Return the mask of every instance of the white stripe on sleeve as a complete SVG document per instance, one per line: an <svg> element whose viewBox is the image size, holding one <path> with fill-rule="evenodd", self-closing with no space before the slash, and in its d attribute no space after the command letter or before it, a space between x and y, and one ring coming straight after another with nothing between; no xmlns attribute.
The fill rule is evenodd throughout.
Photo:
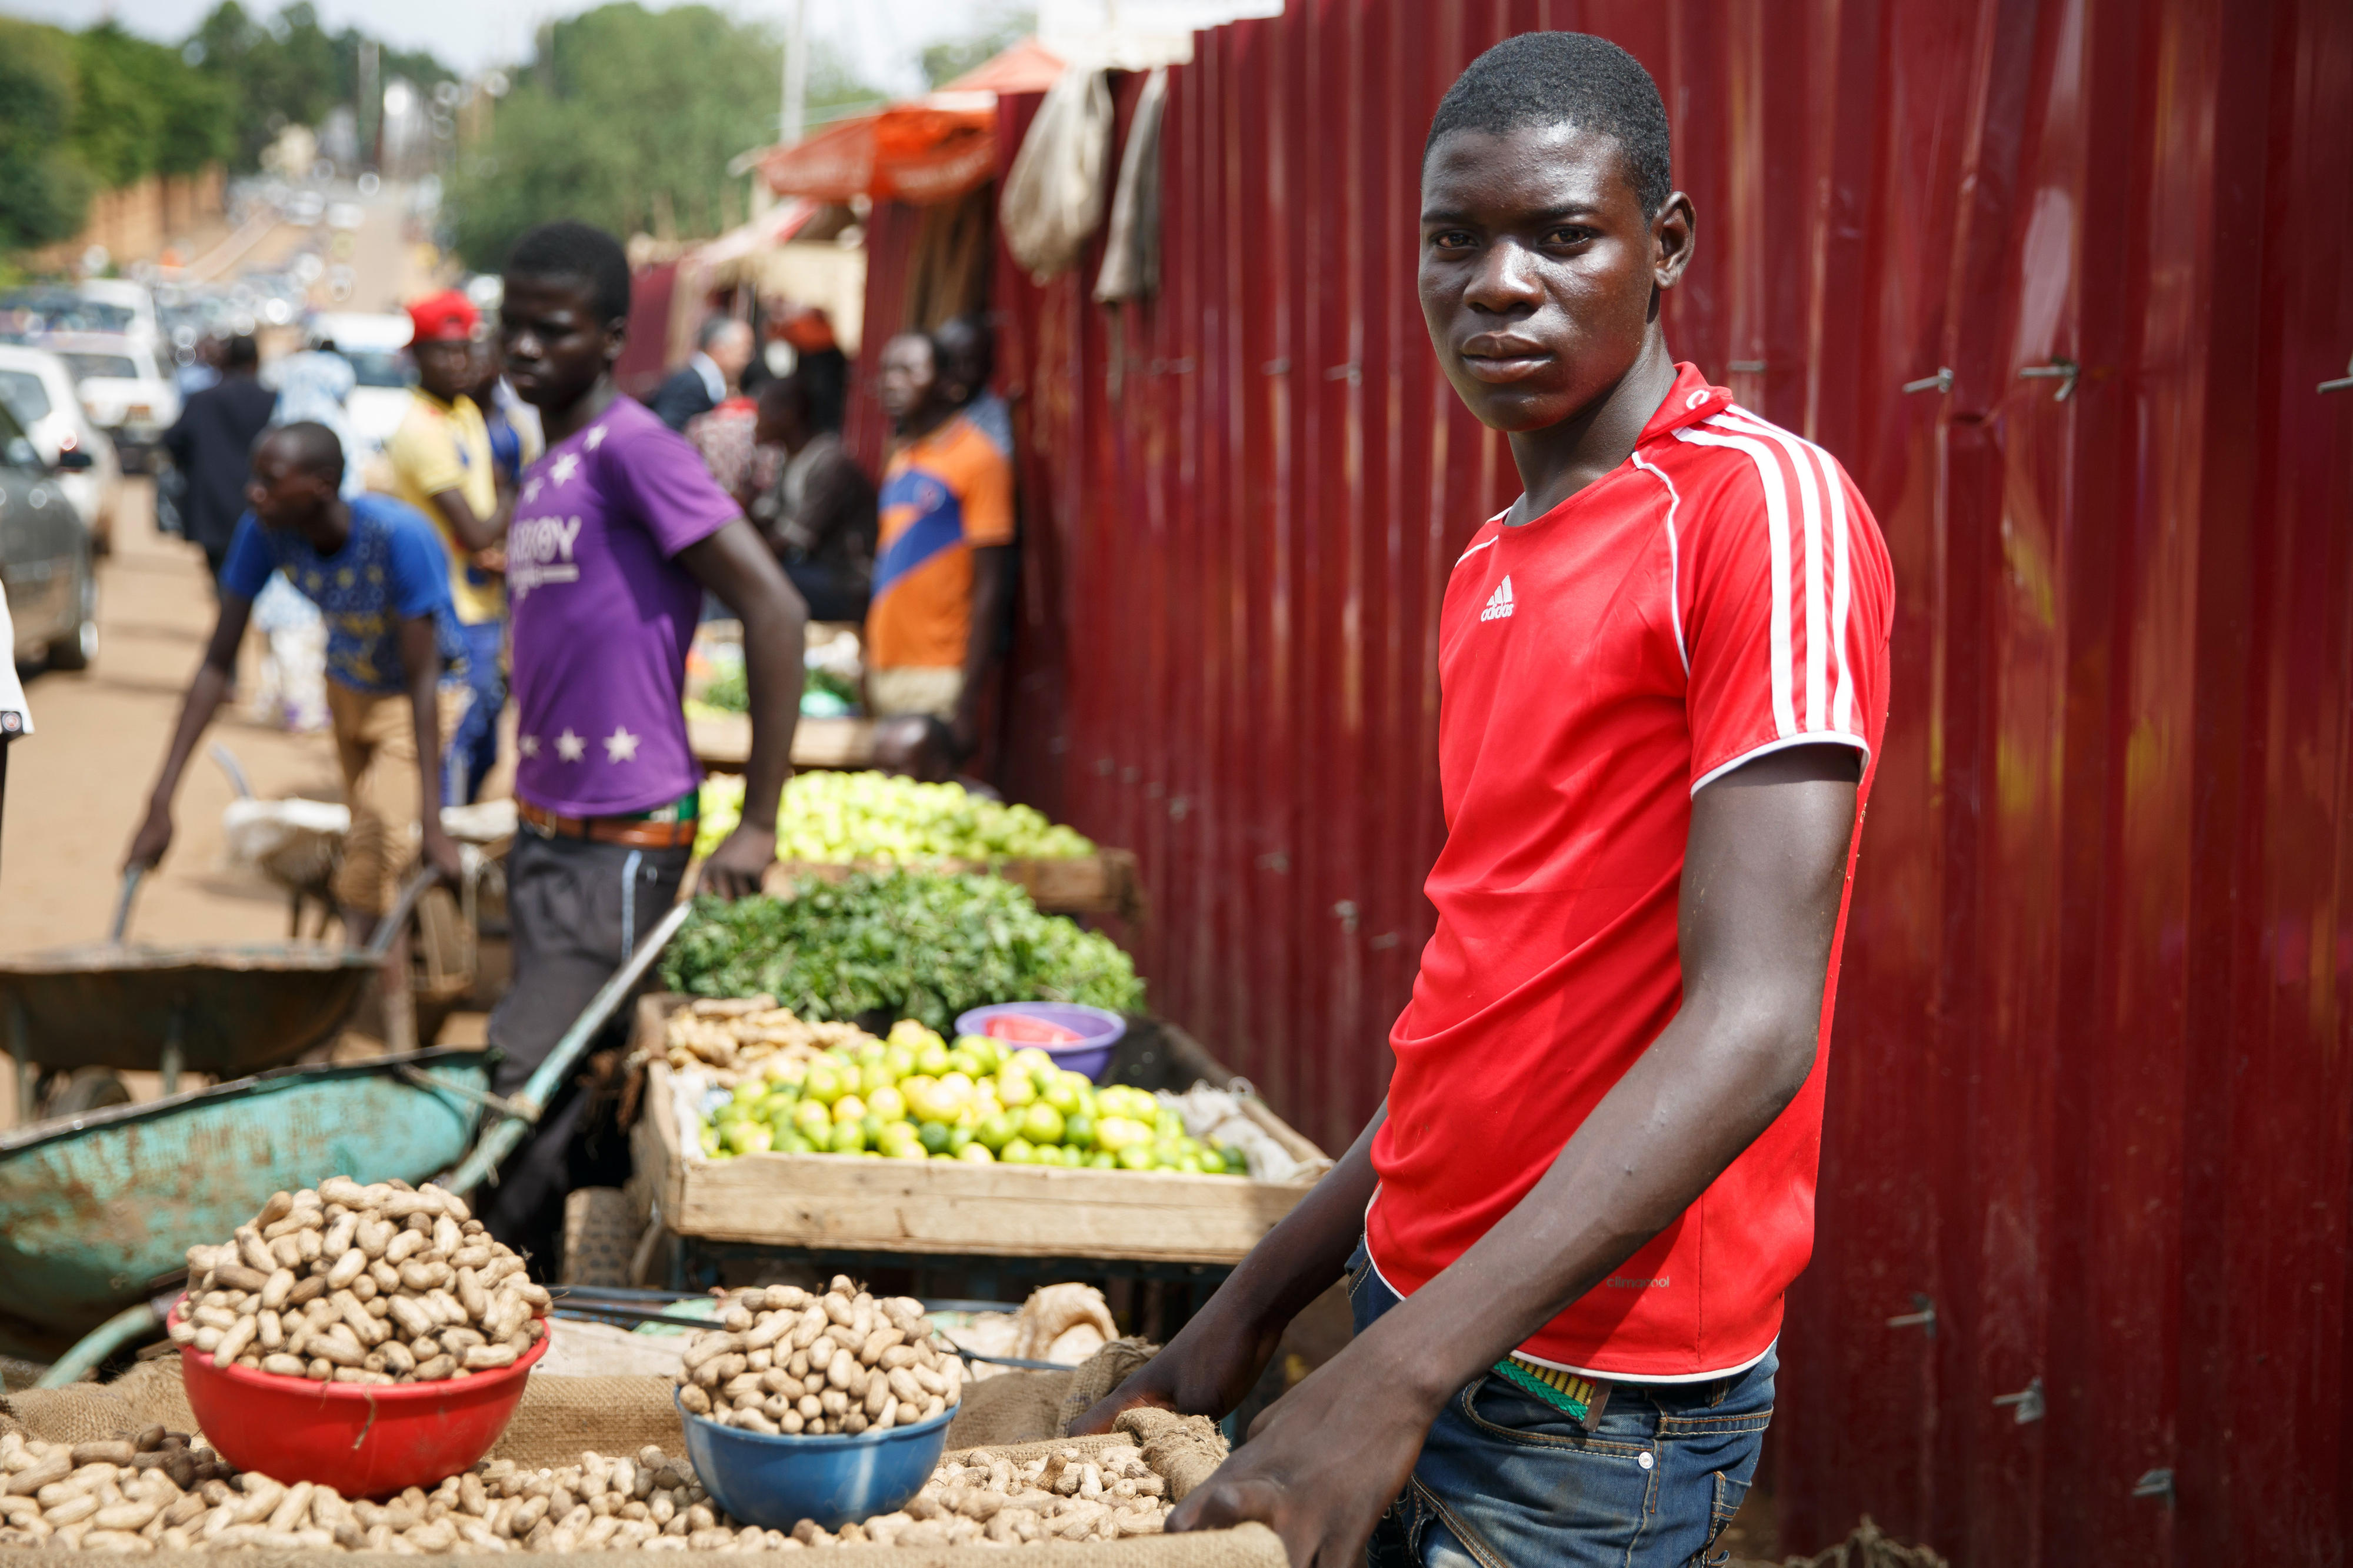
<svg viewBox="0 0 2353 1568"><path fill-rule="evenodd" d="M1677 438L1687 443L1725 447L1746 453L1756 468L1765 500L1771 563L1769 674L1777 737L1786 738L1800 732L1794 709L1790 612L1791 567L1787 486L1778 460L1764 445L1746 436L1684 426L1672 432Z"/></svg>
<svg viewBox="0 0 2353 1568"><path fill-rule="evenodd" d="M1852 672L1848 646L1852 596L1850 556L1851 523L1845 501L1842 471L1828 452L1816 444L1792 436L1746 410L1735 408L1725 428L1740 428L1773 437L1789 454L1803 479L1810 462L1819 472L1828 504L1831 562L1831 599L1827 642L1835 663L1835 684L1828 727L1858 734L1853 718ZM1811 500L1811 483L1807 481L1807 499Z"/></svg>
<svg viewBox="0 0 2353 1568"><path fill-rule="evenodd" d="M1806 547L1804 559L1806 730L1818 731L1827 727L1828 687L1826 638L1821 635L1829 618L1824 603L1825 580L1820 497L1818 490L1816 465L1810 460L1803 441L1742 409L1732 409L1707 421L1712 427L1762 437L1774 441L1786 454L1796 478L1801 506Z"/></svg>

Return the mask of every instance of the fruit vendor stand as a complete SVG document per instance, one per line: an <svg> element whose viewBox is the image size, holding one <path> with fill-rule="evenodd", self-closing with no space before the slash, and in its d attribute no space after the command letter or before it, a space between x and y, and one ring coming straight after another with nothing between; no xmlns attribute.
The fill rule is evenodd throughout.
<svg viewBox="0 0 2353 1568"><path fill-rule="evenodd" d="M665 1058L670 1019L687 999L661 994L640 999L636 1045L649 1059L644 1102L633 1133L640 1200L678 1241L672 1285L687 1286L723 1258L748 1249L797 1252L827 1266L860 1259L907 1263L913 1255L987 1274L994 1263L1025 1260L1008 1272L1107 1275L1185 1279L1210 1288L1302 1199L1328 1163L1319 1150L1250 1094L1240 1096L1244 1113L1296 1161L1300 1174L1282 1182L1159 1170L1098 1169L768 1152L712 1159L689 1139L678 1096L680 1076ZM1226 1088L1238 1080L1186 1033L1166 1022L1134 1016L1103 1078L1107 1084L1180 1090L1198 1081Z"/></svg>

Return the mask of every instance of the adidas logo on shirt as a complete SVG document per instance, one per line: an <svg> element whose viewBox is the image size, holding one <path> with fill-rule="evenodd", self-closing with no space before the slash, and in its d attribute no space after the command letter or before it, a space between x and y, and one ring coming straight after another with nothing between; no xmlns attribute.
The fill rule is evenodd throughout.
<svg viewBox="0 0 2353 1568"><path fill-rule="evenodd" d="M1483 622L1506 618L1514 615L1514 602L1510 576L1506 575L1498 585L1483 610L1480 618Z"/></svg>

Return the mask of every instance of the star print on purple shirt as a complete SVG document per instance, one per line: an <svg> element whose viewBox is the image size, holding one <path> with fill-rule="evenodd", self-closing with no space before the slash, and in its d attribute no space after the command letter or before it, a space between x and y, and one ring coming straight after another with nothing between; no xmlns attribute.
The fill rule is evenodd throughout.
<svg viewBox="0 0 2353 1568"><path fill-rule="evenodd" d="M709 476L694 448L638 403L617 397L594 423L554 446L524 473L508 542L512 676L519 723L518 796L541 809L573 816L630 815L678 800L701 782L681 715L684 666L702 601L702 588L674 557L740 515L740 510Z"/></svg>

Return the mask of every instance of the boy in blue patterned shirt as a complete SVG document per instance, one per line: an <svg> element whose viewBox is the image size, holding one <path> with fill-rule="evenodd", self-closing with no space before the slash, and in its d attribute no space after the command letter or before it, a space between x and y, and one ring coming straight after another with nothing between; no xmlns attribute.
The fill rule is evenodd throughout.
<svg viewBox="0 0 2353 1568"><path fill-rule="evenodd" d="M220 612L205 659L192 682L145 819L131 847L126 864L153 867L167 850L173 836L171 804L185 763L233 681L237 654L255 598L276 570L321 609L327 626L328 704L352 824L333 883L349 942L363 944L391 905L407 857L407 824L419 823L426 863L452 882L461 874L459 850L441 826L440 745L449 721L438 688L444 665L463 662L449 601L448 558L429 521L390 496L365 494L345 502L339 494L344 458L334 435L318 423L295 423L269 430L256 446L246 496L249 509L237 525L220 576ZM392 1016L405 1015L406 989L385 999Z"/></svg>

